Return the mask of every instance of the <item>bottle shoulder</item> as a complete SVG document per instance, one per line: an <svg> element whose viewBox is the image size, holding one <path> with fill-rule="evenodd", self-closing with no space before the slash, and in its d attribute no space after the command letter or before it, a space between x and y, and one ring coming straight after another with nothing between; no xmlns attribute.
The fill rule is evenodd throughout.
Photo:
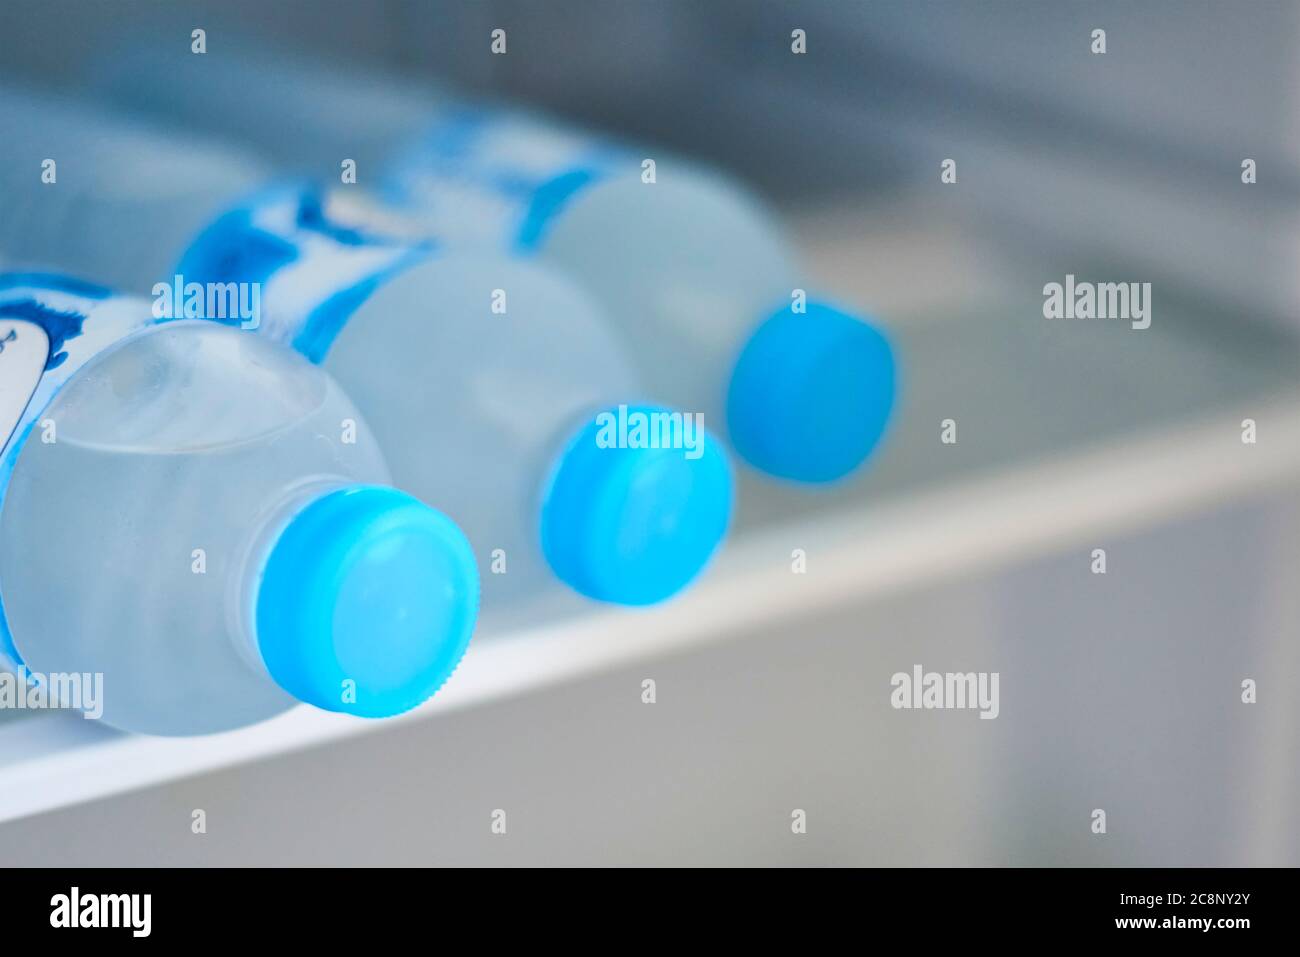
<svg viewBox="0 0 1300 957"><path fill-rule="evenodd" d="M183 453L259 440L314 416L329 402L347 403L325 374L287 348L246 332L205 320L186 320L156 324L142 329L96 354L54 395L45 415L56 423L60 441L126 450Z"/></svg>

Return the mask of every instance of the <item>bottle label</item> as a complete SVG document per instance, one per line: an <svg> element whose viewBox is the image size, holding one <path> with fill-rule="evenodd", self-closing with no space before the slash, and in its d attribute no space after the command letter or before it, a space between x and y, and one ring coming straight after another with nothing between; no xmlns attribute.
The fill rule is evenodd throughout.
<svg viewBox="0 0 1300 957"><path fill-rule="evenodd" d="M526 252L539 248L549 228L567 203L590 185L623 172L640 171L639 161L626 150L525 113L491 111L469 107L449 110L425 134L398 155L384 174L384 197L402 208L416 211L430 234L443 241L471 242Z"/></svg>
<svg viewBox="0 0 1300 957"><path fill-rule="evenodd" d="M259 286L260 313L253 326L261 334L291 346L313 362L322 361L340 330L359 305L383 282L428 256L434 246L418 240L379 208L338 195L322 196L317 190L297 183L268 187L218 218L186 250L177 269L178 279L186 284L252 283Z"/></svg>
<svg viewBox="0 0 1300 957"><path fill-rule="evenodd" d="M35 430L40 433L36 441L57 441L57 422L42 422L42 415L62 386L99 352L156 323L145 301L112 295L107 289L52 274L0 273L0 511L4 502L4 494L22 448ZM0 663L15 669L21 662L8 630L0 600Z"/></svg>

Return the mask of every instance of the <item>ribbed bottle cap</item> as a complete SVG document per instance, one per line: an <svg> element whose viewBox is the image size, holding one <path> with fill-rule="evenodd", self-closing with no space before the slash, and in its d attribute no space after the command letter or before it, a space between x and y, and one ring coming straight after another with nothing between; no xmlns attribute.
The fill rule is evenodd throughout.
<svg viewBox="0 0 1300 957"><path fill-rule="evenodd" d="M402 492L386 487L350 486L318 497L296 514L271 548L256 599L257 644L271 676L290 694L317 707L368 717L385 717L413 708L435 693L452 673L467 648L477 617L479 582L473 550L459 528L447 517Z"/></svg>
<svg viewBox="0 0 1300 957"><path fill-rule="evenodd" d="M829 482L847 475L865 460L885 432L895 399L895 362L891 347L880 331L866 321L820 302L808 302L806 313L795 314L786 306L774 314L756 330L742 350L731 379L727 403L729 437L738 454L760 470L782 478L811 483Z"/></svg>
<svg viewBox="0 0 1300 957"><path fill-rule="evenodd" d="M556 464L542 509L541 538L545 556L558 577L580 593L599 600L628 605L645 605L661 601L683 588L701 571L725 534L733 502L732 472L718 441L700 429L698 448L648 448L603 442L600 437L617 411L608 411L581 426ZM626 417L670 413L664 409L641 406L626 408Z"/></svg>

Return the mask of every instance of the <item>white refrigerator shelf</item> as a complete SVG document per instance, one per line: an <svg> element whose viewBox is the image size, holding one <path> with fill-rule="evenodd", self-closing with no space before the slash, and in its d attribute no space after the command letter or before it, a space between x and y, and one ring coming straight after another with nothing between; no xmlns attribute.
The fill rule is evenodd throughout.
<svg viewBox="0 0 1300 957"><path fill-rule="evenodd" d="M121 734L69 713L29 715L0 724L0 821L11 821L139 788L431 718L454 709L474 708L597 672L713 641L737 640L759 625L850 603L861 603L1038 554L1087 545L1117 532L1163 522L1214 504L1278 488L1300 488L1300 393L1284 392L1254 405L1262 436L1255 446L1241 444L1238 417L1221 411L1182 424L1045 456L910 494L834 506L791 520L744 525L702 581L680 599L646 611L594 611L541 627L481 634L445 690L424 706L399 718L375 722L300 708L253 727L197 738L158 738ZM802 547L815 574L791 574L791 551Z"/></svg>

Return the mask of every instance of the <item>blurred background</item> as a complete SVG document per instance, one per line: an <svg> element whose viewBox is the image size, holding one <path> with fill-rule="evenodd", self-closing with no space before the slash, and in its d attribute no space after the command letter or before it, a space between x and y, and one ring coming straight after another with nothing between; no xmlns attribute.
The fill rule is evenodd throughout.
<svg viewBox="0 0 1300 957"><path fill-rule="evenodd" d="M0 11L0 84L62 92L107 113L124 107L86 83L86 63L189 43L191 29L205 29L210 58L234 35L348 71L379 70L540 107L573 122L712 162L772 202L818 284L879 318L897 345L903 394L891 436L862 474L816 495L746 477L731 550L689 596L653 612L614 614L567 606L541 635L502 622L478 636L494 676L441 711L345 740L308 739L266 755L248 735L210 760L128 749L54 717L0 719L0 791L47 787L0 817L0 861L7 864L465 864L1298 865L1300 854L1300 2L1023 2L683 0L227 0L183 3L9 0ZM889 706L890 676L921 663L927 670L999 672L1002 713L897 711ZM1152 283L1152 324L1045 321L1042 287L1069 274L1095 281ZM179 162L195 129L219 139L227 132L195 116L172 132ZM119 764L137 769L98 793L77 783ZM194 807L217 823L200 839L188 827ZM492 810L510 811L508 836L490 833ZM490 54L490 32L507 30L508 55ZM940 443L942 420L957 422L957 444ZM1107 550L1107 574L1092 574L1095 548ZM807 812L807 834L791 833L793 810ZM1091 832L1093 810L1107 811L1107 834ZM807 53L791 54L794 29L806 31ZM659 688L653 707L641 701L647 677ZM1257 703L1241 701L1246 679L1258 682ZM807 554L807 573L791 573L794 551ZM1257 442L1242 442L1244 419L1257 423Z"/></svg>

